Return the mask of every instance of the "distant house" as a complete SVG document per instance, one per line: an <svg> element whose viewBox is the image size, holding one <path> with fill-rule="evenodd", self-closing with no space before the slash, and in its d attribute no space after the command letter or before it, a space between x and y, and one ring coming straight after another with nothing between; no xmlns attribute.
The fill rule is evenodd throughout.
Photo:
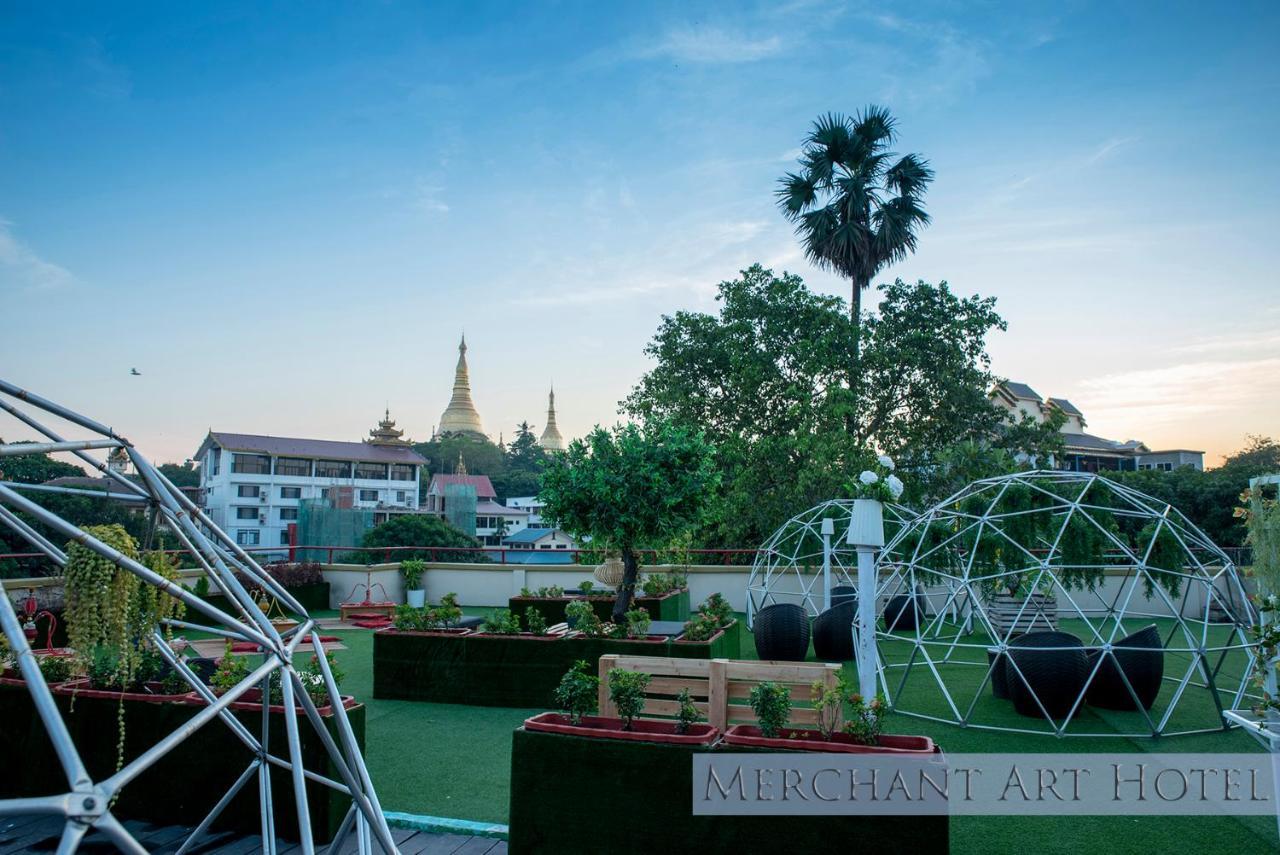
<svg viewBox="0 0 1280 855"><path fill-rule="evenodd" d="M502 539L502 546L509 548L505 559L507 563L568 564L573 563L574 559L571 551L577 548L576 542L562 530L551 528L527 528Z"/></svg>
<svg viewBox="0 0 1280 855"><path fill-rule="evenodd" d="M1052 412L1060 412L1066 417L1061 429L1064 441L1062 459L1048 462L1050 466L1072 471L1130 471L1140 469L1173 469L1182 466L1203 470L1203 452L1187 450L1153 450L1139 440L1116 441L1085 432L1087 423L1082 412L1066 398L1043 398L1026 383L1007 381L995 387L989 396L995 405L1007 411L1016 421L1026 416L1038 423L1044 423Z"/></svg>
<svg viewBox="0 0 1280 855"><path fill-rule="evenodd" d="M529 528L541 529L546 527L541 515L545 505L535 495L526 497L511 497L507 499L507 506L510 508L526 510L529 514L527 523Z"/></svg>
<svg viewBox="0 0 1280 855"><path fill-rule="evenodd" d="M455 485L464 485L474 488L476 495L476 536L484 546L498 546L504 536L521 531L527 527L530 515L528 509L508 507L496 502L496 493L489 478L483 475L455 474L437 474L432 476L424 500L424 508L426 512L444 516L446 508L446 488Z"/></svg>

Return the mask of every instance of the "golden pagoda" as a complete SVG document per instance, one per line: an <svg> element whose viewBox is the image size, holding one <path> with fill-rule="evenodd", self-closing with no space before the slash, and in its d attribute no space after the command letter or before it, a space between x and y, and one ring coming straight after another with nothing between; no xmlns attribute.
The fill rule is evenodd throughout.
<svg viewBox="0 0 1280 855"><path fill-rule="evenodd" d="M459 356L455 372L455 378L451 400L441 417L438 429L439 435L454 434L469 434L480 438L487 439L482 427L480 417L471 397L468 368L466 360L467 346L463 335L459 347Z"/></svg>
<svg viewBox="0 0 1280 855"><path fill-rule="evenodd" d="M556 418L554 402L554 388L552 387L549 394L549 405L546 424L538 443L540 447L547 451L565 451L564 439L558 429Z"/></svg>
<svg viewBox="0 0 1280 855"><path fill-rule="evenodd" d="M412 441L403 438L404 431L396 428L396 422L390 419L388 407L384 413L384 419L379 422L376 428L369 431L369 438L362 440L368 444L381 446L400 447L412 446Z"/></svg>

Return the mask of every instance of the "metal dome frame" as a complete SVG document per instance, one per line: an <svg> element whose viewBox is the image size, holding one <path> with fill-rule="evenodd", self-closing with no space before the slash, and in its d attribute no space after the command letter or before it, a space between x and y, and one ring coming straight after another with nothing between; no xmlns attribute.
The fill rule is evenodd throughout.
<svg viewBox="0 0 1280 855"><path fill-rule="evenodd" d="M208 625L170 619L169 626L255 644L264 652L264 661L236 686L216 697L159 630L150 639L158 652L206 703L198 713L106 779L93 782L60 715L6 591L0 581L0 624L68 783L66 793L38 797L0 800L0 817L39 814L66 818L57 854L75 853L91 828L98 830L126 854L147 852L111 811L117 793L197 730L218 717L253 754L242 774L176 851L181 855L197 844L222 811L252 779L258 784L263 853L276 852L276 831L270 779L273 766L291 776L301 850L309 855L316 850L308 814L307 781L318 783L351 797L352 803L328 851L341 851L351 834L360 852L397 852L321 643L318 625L292 595L124 438L111 428L0 379L0 409L46 437L49 442L0 444L0 457L38 453L71 453L120 485L126 500L145 508L153 523L162 519L231 606L222 610L109 546L22 495L20 491L78 493L74 489L0 482L0 520L58 566L66 566L66 553L16 515L19 511L140 578L208 620ZM285 715L286 757L267 749L270 718L264 712L260 735L232 715L229 707L244 693L257 687L268 698L271 676L280 671L284 709L301 708L341 780L305 768L298 715ZM294 663L301 647L317 659L334 719L336 739L330 734ZM285 607L300 616L298 626L278 632L237 577L238 573L265 589ZM67 440L6 400L5 395L97 435L89 440ZM91 449L126 455L141 477L141 483L126 477L88 453ZM178 781L174 786L200 787L200 781ZM9 768L3 775L21 774L21 770Z"/></svg>
<svg viewBox="0 0 1280 855"><path fill-rule="evenodd" d="M803 605L812 617L821 612L824 551L821 527L823 519L835 520L831 544L831 580L833 586L841 584L857 588L857 553L855 547L845 542L855 499L833 499L818 504L794 516L780 527L757 551L747 585L747 626L752 627L755 613L768 605L780 602L794 602ZM885 509L886 528L890 533L916 517L914 510L899 504L886 504ZM806 573L805 568L816 568L814 573Z"/></svg>
<svg viewBox="0 0 1280 855"><path fill-rule="evenodd" d="M877 559L878 600L922 589L933 614L907 632L877 628L877 672L881 688L896 713L978 729L1066 736L1157 737L1225 730L1222 710L1238 707L1246 696L1256 652L1247 632L1257 616L1232 560L1174 506L1094 473L1036 470L978 480L903 525ZM1039 729L992 722L986 689L1006 657L1021 679L1017 663L1005 655L1020 620L1033 617L1028 597L1005 632L997 630L988 596L992 587L1012 579L1031 581L1028 590L1056 596L1055 612L1083 628L1085 647L1101 650L1067 715L1055 720L1026 680L1022 680L1044 718ZM1185 672L1161 677L1162 710L1145 710L1112 650L1115 643L1154 618L1172 622L1159 649L1163 665L1181 656L1189 660ZM1131 716L1121 729L1092 730L1080 715L1088 690L1105 662L1112 662L1137 710L1110 715ZM1074 521L1105 543L1102 563L1063 565L1064 539ZM1047 515L1049 536L1034 544L1020 543L1010 532L1012 519L1034 513ZM937 692L950 715L936 715L914 706L925 696L905 691L914 673ZM1177 715L1194 689L1209 694L1213 711L1200 726ZM1155 546L1161 536L1176 540L1182 567L1163 567L1156 564ZM1001 551L1001 567L976 565L982 538L991 538ZM1027 489L1040 506L1013 508L1000 504L1016 485ZM1153 532L1144 546L1126 541L1116 519L1133 529L1140 521ZM962 669L984 669L975 693L960 690ZM1237 676L1223 667L1235 650L1249 657ZM1084 571L1103 581L1094 587L1072 577ZM1107 572L1123 571L1118 584L1106 585ZM1228 619L1226 623L1210 618L1216 606ZM1155 653L1157 648L1128 646L1124 650ZM1161 584L1177 580L1181 596ZM1153 599L1162 610L1144 605Z"/></svg>

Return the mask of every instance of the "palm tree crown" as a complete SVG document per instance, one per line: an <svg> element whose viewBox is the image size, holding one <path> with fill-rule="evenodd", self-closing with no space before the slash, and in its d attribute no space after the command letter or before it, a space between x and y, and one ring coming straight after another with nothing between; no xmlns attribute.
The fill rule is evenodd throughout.
<svg viewBox="0 0 1280 855"><path fill-rule="evenodd" d="M778 201L784 215L793 223L810 262L848 278L854 283L851 308L855 324L859 321L862 289L868 287L873 276L886 265L903 259L917 247L917 231L931 221L921 201L934 175L926 160L913 153L899 157L888 149L895 139L895 121L887 109L872 105L853 117L830 113L817 120L802 149L799 173L788 173L779 181Z"/></svg>

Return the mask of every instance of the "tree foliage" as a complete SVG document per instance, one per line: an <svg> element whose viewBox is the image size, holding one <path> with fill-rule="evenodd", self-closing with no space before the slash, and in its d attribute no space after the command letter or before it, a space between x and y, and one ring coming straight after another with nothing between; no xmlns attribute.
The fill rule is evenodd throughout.
<svg viewBox="0 0 1280 855"><path fill-rule="evenodd" d="M711 449L699 432L661 420L646 423L621 425L609 430L597 426L587 437L572 442L564 455L556 458L546 471L540 497L546 505L542 516L577 536L589 535L596 544L621 552L625 572L614 609L614 623L620 623L630 604L637 578L635 549L664 544L700 523L719 480Z"/></svg>
<svg viewBox="0 0 1280 855"><path fill-rule="evenodd" d="M510 497L537 495L548 456L541 447L531 425L526 421L518 425L510 443L504 446L468 435L450 435L428 442L414 444L414 449L428 459L429 465L422 470L421 487L424 492L428 487L432 473L454 473L461 459L469 475L488 475L500 502Z"/></svg>
<svg viewBox="0 0 1280 855"><path fill-rule="evenodd" d="M0 481L8 481L27 484L41 484L58 477L75 476L85 476L85 472L80 466L56 460L47 454L24 454L0 458Z"/></svg>
<svg viewBox="0 0 1280 855"><path fill-rule="evenodd" d="M663 417L687 428L703 430L716 449L716 462L723 476L715 527L699 539L706 545L738 546L761 542L778 524L797 512L834 496L847 495L854 478L871 461L873 448L891 454L906 471L908 483L920 484L945 449L965 441L1014 451L1029 441L1028 428L1001 424L1002 415L988 400L987 391L994 383L985 346L986 334L1005 327L990 298L956 296L946 285L896 283L883 287L879 313L867 321L862 362L864 383L862 405L855 415L850 391L841 381L852 353L853 324L840 298L810 292L797 275L773 273L757 264L718 288L719 315L683 311L663 319L646 352L656 363L623 403L624 410L639 417Z"/></svg>
<svg viewBox="0 0 1280 855"><path fill-rule="evenodd" d="M365 550L356 560L366 563L377 563L386 560L401 562L414 559L446 561L483 562L489 560L483 553L464 550L480 548L480 542L436 516L421 514L396 515L364 534L361 545ZM428 549L395 551L388 559L382 549L389 547L409 547L445 547L434 551ZM448 547L456 548L460 551L448 551Z"/></svg>

